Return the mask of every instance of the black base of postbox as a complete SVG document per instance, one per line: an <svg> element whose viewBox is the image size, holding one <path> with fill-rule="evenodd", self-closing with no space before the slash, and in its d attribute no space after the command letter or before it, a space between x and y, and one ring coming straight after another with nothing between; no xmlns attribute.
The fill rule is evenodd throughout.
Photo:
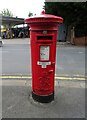
<svg viewBox="0 0 87 120"><path fill-rule="evenodd" d="M36 94L32 92L32 98L37 101L43 103L48 103L52 101L53 99L54 101L54 93L50 95L46 96L42 96L36 95Z"/></svg>

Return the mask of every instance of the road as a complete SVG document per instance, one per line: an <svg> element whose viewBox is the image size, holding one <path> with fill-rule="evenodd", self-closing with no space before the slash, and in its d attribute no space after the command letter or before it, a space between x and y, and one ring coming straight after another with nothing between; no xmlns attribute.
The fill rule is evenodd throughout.
<svg viewBox="0 0 87 120"><path fill-rule="evenodd" d="M2 54L2 75L31 75L31 60L30 45L28 39L22 40L18 39L20 40L13 40L11 41L7 40L3 40L4 44L5 45L1 48L0 46L0 51ZM62 46L57 45L56 62L56 74L57 76L62 75L67 75L71 76L76 75L85 75L85 49L84 47L68 46L60 45Z"/></svg>

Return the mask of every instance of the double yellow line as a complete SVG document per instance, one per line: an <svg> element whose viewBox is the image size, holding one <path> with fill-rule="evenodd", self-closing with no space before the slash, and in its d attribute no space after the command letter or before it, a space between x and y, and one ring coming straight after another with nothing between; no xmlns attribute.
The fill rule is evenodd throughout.
<svg viewBox="0 0 87 120"><path fill-rule="evenodd" d="M55 79L58 80L85 80L87 77L83 76L79 76L81 75L77 76L55 76ZM0 75L0 79L31 79L33 77L31 76L14 76L6 75L4 76L3 74L1 77Z"/></svg>

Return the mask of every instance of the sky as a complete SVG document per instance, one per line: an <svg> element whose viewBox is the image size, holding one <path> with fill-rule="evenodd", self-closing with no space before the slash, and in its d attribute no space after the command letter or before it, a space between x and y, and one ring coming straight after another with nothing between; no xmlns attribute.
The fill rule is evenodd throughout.
<svg viewBox="0 0 87 120"><path fill-rule="evenodd" d="M44 4L45 0L0 0L0 11L2 11L2 10L7 8L12 12L14 16L16 16L20 18L27 18L29 13L30 12L34 14L39 15L43 9Z"/></svg>

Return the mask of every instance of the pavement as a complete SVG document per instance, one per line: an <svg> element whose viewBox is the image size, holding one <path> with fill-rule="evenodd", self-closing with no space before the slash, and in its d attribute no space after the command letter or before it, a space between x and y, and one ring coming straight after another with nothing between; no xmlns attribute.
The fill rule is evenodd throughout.
<svg viewBox="0 0 87 120"><path fill-rule="evenodd" d="M4 45L5 44L30 44L30 42L29 38L22 38L24 39L19 38L15 39L17 38L13 39L2 39Z"/></svg>
<svg viewBox="0 0 87 120"><path fill-rule="evenodd" d="M11 75L11 78L6 78L2 77L0 81L0 103L1 108L2 108L0 112L0 117L5 118L85 118L85 81L84 77L83 77L79 79L75 78L73 79L66 77L66 79L63 79L63 76L60 80L58 75L58 77L55 77L55 96L54 101L53 101L50 103L40 103L33 100L31 96L32 86L32 78L30 77L26 79L26 77L22 79L19 75L18 78L13 79ZM16 38L16 42L15 40L3 40L4 44L10 44L8 43L15 44L20 44L21 40L20 38L17 42L17 39ZM23 44L27 44L29 42L27 39L25 43L25 40L26 38L21 41ZM66 44L62 44L59 46L63 45L64 46ZM68 44L67 46L71 47L69 46L72 46ZM59 45L58 43L57 45ZM24 40L24 43L23 41Z"/></svg>
<svg viewBox="0 0 87 120"><path fill-rule="evenodd" d="M50 103L40 103L33 100L31 96L31 80L3 80L5 81L0 82L0 86L2 86L2 118L85 118L85 81L69 81L55 80L55 100Z"/></svg>
<svg viewBox="0 0 87 120"><path fill-rule="evenodd" d="M30 38L26 38L20 39L22 38L17 38L15 39L2 39L3 43L6 44L30 44ZM59 46L63 46L61 45L66 46L74 46L69 42L57 42L58 47Z"/></svg>

